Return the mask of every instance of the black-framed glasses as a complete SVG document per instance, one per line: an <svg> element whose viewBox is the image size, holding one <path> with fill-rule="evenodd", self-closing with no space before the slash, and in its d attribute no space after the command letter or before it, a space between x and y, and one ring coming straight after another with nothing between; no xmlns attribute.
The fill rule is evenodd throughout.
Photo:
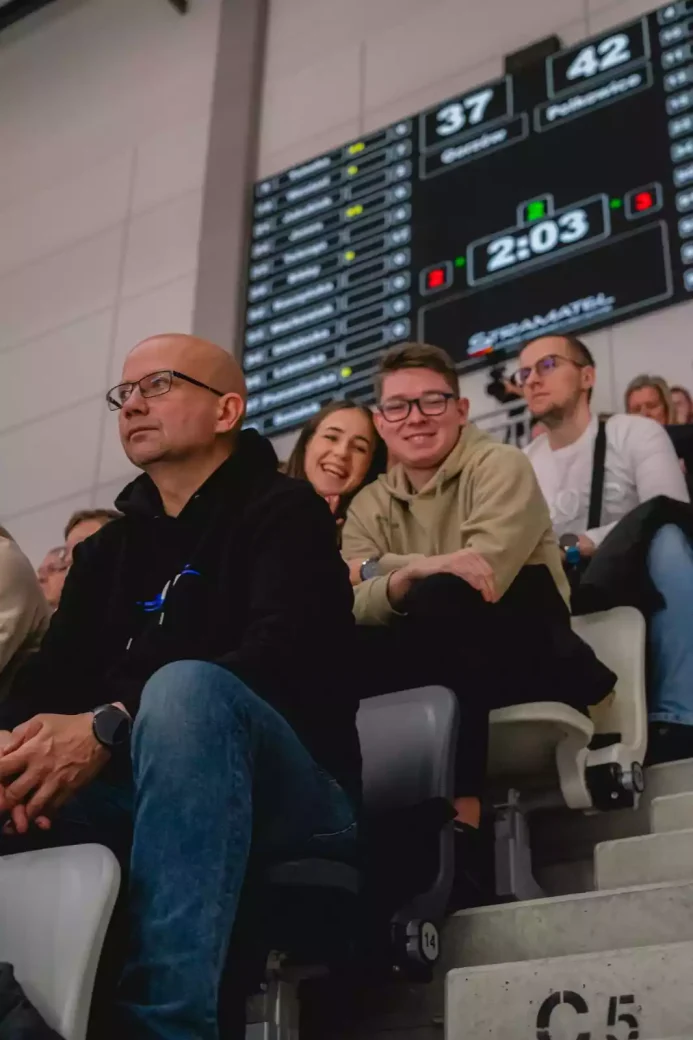
<svg viewBox="0 0 693 1040"><path fill-rule="evenodd" d="M571 364L578 368L584 368L589 366L586 363L578 362L571 358L568 358L561 355L549 354L539 359L534 365L523 367L518 370L510 376L510 380L516 387L523 388L533 373L540 377L548 375L563 364Z"/></svg>
<svg viewBox="0 0 693 1040"><path fill-rule="evenodd" d="M225 395L224 393L194 378L174 370L161 370L147 375L136 381L120 383L107 392L106 399L109 409L115 411L121 409L127 401L136 387L138 387L141 395L146 398L164 395L171 390L174 377L185 381L196 386L207 390L220 397Z"/></svg>
<svg viewBox="0 0 693 1040"><path fill-rule="evenodd" d="M405 398L391 398L381 403L378 407L379 412L386 421L394 423L402 421L408 418L415 405L422 416L436 416L444 413L450 400L456 399L457 395L451 392L429 391L416 398L411 399Z"/></svg>

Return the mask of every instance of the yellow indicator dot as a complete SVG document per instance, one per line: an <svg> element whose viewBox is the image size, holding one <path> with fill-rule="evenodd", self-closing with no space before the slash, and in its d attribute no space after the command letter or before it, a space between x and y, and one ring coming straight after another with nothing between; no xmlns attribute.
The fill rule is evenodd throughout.
<svg viewBox="0 0 693 1040"><path fill-rule="evenodd" d="M347 169L347 174L351 176L352 176L358 173L359 169L360 168L356 165L350 165Z"/></svg>
<svg viewBox="0 0 693 1040"><path fill-rule="evenodd" d="M365 142L357 142L348 147L348 154L355 154L360 152L365 149Z"/></svg>
<svg viewBox="0 0 693 1040"><path fill-rule="evenodd" d="M340 372L342 378L347 378L352 375L352 370L349 366L344 366Z"/></svg>
<svg viewBox="0 0 693 1040"><path fill-rule="evenodd" d="M355 251L349 250L344 253L344 260L348 262L355 260L356 255Z"/></svg>
<svg viewBox="0 0 693 1040"><path fill-rule="evenodd" d="M363 205L357 204L352 206L347 209L345 214L347 218L351 218L360 215L363 211Z"/></svg>

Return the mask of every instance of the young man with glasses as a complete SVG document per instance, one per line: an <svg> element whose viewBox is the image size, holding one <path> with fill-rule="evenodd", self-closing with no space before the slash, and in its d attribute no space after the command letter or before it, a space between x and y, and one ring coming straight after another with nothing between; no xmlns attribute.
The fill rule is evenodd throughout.
<svg viewBox="0 0 693 1040"><path fill-rule="evenodd" d="M572 632L567 604L569 592L547 508L532 469L518 449L498 442L468 423L468 401L460 397L457 373L449 356L437 347L413 343L394 347L383 357L377 381L378 405L375 416L376 427L399 464L357 495L348 512L342 535L342 551L355 575L354 561L361 561L355 592L355 613L361 629L363 687L375 693L438 682L454 689L462 714L456 783L457 832L467 871L480 818L480 796L484 785L489 710L509 704L561 697L579 707L598 702L612 690L614 678ZM465 887L469 874L461 875L456 905L476 899Z"/></svg>
<svg viewBox="0 0 693 1040"><path fill-rule="evenodd" d="M116 500L122 516L76 547L60 605L39 653L18 678L9 701L0 707L0 725L13 730L0 757L0 810L10 824L0 837L2 854L38 845L96 841L110 845L128 869L130 945L120 986L115 1036L136 1040L217 1040L220 983L252 847L252 881L258 880L268 863L298 857L351 858L355 849L355 810L360 788L360 757L355 723L356 699L345 669L333 669L338 655L352 656L352 591L337 548L330 509L307 484L279 475L273 447L253 430L241 431L247 391L238 365L221 348L189 336L164 335L142 342L126 358L122 383L107 393L128 459L144 471ZM230 963L230 978L242 976L244 963ZM245 1035L239 1021L233 1037Z"/></svg>
<svg viewBox="0 0 693 1040"><path fill-rule="evenodd" d="M591 413L590 400L596 377L596 364L587 346L574 336L545 336L530 342L521 351L515 383L522 388L530 412L547 430L525 449L549 506L553 527L564 550L584 560L591 559L618 522L639 506L659 496L685 503L690 502L685 480L668 433L654 420L634 415L612 415L604 424L603 494L599 519L591 526L589 520L598 418ZM693 755L693 641L690 637L689 619L693 601L693 550L682 528L673 524L666 524L652 537L647 554L647 570L666 605L651 616L649 629L651 658L649 761L664 761Z"/></svg>

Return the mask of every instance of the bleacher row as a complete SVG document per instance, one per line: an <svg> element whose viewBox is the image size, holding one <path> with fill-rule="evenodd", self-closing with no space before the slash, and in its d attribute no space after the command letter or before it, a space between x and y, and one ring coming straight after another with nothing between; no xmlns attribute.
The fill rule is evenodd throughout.
<svg viewBox="0 0 693 1040"><path fill-rule="evenodd" d="M620 677L613 696L593 720L561 703L541 702L495 711L491 717L490 793L500 799L495 814L498 896L529 900L543 894L532 876L528 818L533 808L562 805L577 811L635 806L641 789L639 772L647 741L647 710L645 696L645 626L641 615L632 608L621 608L574 621L581 635ZM0 906L0 959L10 962L32 1002L65 1040L84 1040L98 959L119 886L119 868L113 855L102 847L89 845L20 854L3 858ZM262 915L248 931L246 955L268 964L261 996L251 1001L248 1037L289 1040L298 1034L298 983L347 967L350 959L365 956L354 913L363 882L358 870L339 863L314 859L275 865L263 880ZM377 814L453 796L452 771L457 732L457 704L451 692L436 687L391 694L363 702L358 721L364 764L364 801L366 812ZM440 956L440 929L454 875L452 836L444 828L439 837L439 866L432 886L393 914L389 932L391 965L411 979L425 982Z"/></svg>
<svg viewBox="0 0 693 1040"><path fill-rule="evenodd" d="M441 931L455 875L454 838L449 825L430 829L426 854L436 869L426 872L427 884L412 897L385 908L366 868L317 857L276 863L250 882L244 910L235 941L244 956L244 978L228 982L258 992L248 1003L248 1040L297 1040L299 1025L299 987L307 983L396 977L411 985L429 982L441 960ZM634 607L620 607L572 619L573 629L618 678L613 692L588 714L566 705L559 697L492 710L485 810L492 824L496 901L540 900L547 895L535 871L530 837L535 813L559 809L578 818L586 814L636 810L643 787L643 768L648 738L645 618ZM0 905L0 959L10 962L31 1001L65 1040L85 1040L93 988L102 946L121 882L115 857L102 847L87 845L4 857ZM362 702L357 721L363 758L364 819L377 820L455 800L454 759L458 741L458 703L451 690L432 685L371 698ZM480 424L501 439L516 440L519 428L517 406L509 405L481 418ZM314 1035L326 1039L324 1020Z"/></svg>

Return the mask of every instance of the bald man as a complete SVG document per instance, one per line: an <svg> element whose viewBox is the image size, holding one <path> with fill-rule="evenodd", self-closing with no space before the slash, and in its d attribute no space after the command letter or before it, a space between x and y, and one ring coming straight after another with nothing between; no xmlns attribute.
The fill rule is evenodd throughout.
<svg viewBox="0 0 693 1040"><path fill-rule="evenodd" d="M119 990L116 1036L133 1040L218 1040L217 1007L219 986L252 844L254 865L300 856L352 857L355 843L355 806L359 799L360 759L355 723L356 703L343 676L353 631L351 585L339 554L330 509L306 484L280 475L272 445L253 430L240 431L247 393L239 366L220 347L189 336L165 335L145 340L127 355L120 384L107 393L127 458L144 471L115 501L122 515L77 547L58 610L40 651L16 681L9 703L0 707L0 726L12 731L0 760L0 809L9 819L0 846L2 854L40 845L100 841L114 850L130 873L130 947Z"/></svg>

